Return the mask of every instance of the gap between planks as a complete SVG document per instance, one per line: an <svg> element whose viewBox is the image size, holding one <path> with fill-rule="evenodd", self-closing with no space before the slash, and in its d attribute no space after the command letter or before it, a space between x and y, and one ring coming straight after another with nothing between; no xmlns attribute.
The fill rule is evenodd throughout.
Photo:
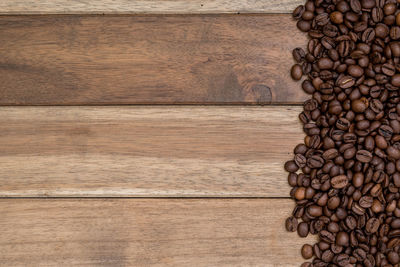
<svg viewBox="0 0 400 267"><path fill-rule="evenodd" d="M204 0L200 1L188 0L107 0L96 1L92 0L2 0L0 3L0 14L97 14L196 14L225 13L291 13L296 6L300 4L304 4L304 0L270 0L266 1L254 0L232 0L228 1L220 0Z"/></svg>
<svg viewBox="0 0 400 267"><path fill-rule="evenodd" d="M287 197L291 188L287 184L287 174L283 169L284 162L292 157L292 151L296 144L301 143L304 135L297 117L303 107L267 106L262 107L218 106L128 106L114 107L105 106L101 107L0 107L0 196L5 197Z"/></svg>
<svg viewBox="0 0 400 267"><path fill-rule="evenodd" d="M70 266L75 265L98 266L253 266L271 267L276 266L298 266L301 262L300 249L302 244L315 242L315 236L300 239L296 233L288 233L284 228L284 221L291 213L295 203L291 200L225 199L188 199L184 201L168 199L105 199L62 199L56 200L36 199L30 200L22 199L0 200L0 229L2 234L0 244L0 262L6 266L27 266L33 263L37 266Z"/></svg>

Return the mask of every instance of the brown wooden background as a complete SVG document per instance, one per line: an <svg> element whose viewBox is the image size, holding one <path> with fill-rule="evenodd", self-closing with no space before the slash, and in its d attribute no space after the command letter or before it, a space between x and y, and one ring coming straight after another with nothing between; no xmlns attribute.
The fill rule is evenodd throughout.
<svg viewBox="0 0 400 267"><path fill-rule="evenodd" d="M0 266L299 266L301 261L299 250L302 244L314 238L302 239L285 231L284 221L293 208L283 166L284 161L291 158L293 146L302 141L303 134L297 117L306 96L301 92L300 85L290 80L289 71L292 64L291 49L306 44L306 37L298 32L289 13L301 0L235 0L231 1L213 0L196 1L188 0L73 0L2 0L0 7Z"/></svg>

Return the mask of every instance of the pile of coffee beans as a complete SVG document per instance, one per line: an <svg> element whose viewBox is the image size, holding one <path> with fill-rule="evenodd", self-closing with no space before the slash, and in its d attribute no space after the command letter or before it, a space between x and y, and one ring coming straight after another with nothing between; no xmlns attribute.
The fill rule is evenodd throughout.
<svg viewBox="0 0 400 267"><path fill-rule="evenodd" d="M292 188L290 195L297 202L292 214L286 221L287 231L297 232L301 238L310 234L318 235L318 242L314 244L305 244L300 252L307 261L301 267L344 266L368 266L400 267L400 76L400 0L310 0L294 10L293 15L300 30L307 33L309 41L306 49L294 48L293 55L297 63L291 69L292 79L302 80L302 89L311 96L304 104L304 111L299 115L306 136L303 143L294 148L294 159L286 162L284 168L289 172L288 182Z"/></svg>

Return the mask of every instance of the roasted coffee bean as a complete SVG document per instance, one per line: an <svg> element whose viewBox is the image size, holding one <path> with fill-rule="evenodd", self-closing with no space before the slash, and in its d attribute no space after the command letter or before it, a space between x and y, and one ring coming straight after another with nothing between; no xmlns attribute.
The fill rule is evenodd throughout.
<svg viewBox="0 0 400 267"><path fill-rule="evenodd" d="M308 21L303 20L299 20L297 23L297 28L302 31L305 32L309 31L311 28L311 23Z"/></svg>
<svg viewBox="0 0 400 267"><path fill-rule="evenodd" d="M348 69L348 74L353 77L357 78L361 77L364 73L363 67L362 69L360 66L354 65L350 65L349 67L348 65L347 71Z"/></svg>
<svg viewBox="0 0 400 267"><path fill-rule="evenodd" d="M296 161L290 160L292 161L288 161L286 162L284 167L286 171L291 172L296 172L299 168L299 166L294 162Z"/></svg>
<svg viewBox="0 0 400 267"><path fill-rule="evenodd" d="M395 66L391 64L387 63L382 65L382 72L386 75L391 76L395 75L396 71Z"/></svg>
<svg viewBox="0 0 400 267"><path fill-rule="evenodd" d="M380 224L378 219L376 218L372 218L368 220L366 225L365 229L367 232L372 234L377 232L379 228Z"/></svg>
<svg viewBox="0 0 400 267"><path fill-rule="evenodd" d="M378 113L382 111L384 107L382 103L382 102L377 99L372 99L370 102L369 106L373 112Z"/></svg>
<svg viewBox="0 0 400 267"><path fill-rule="evenodd" d="M307 236L309 232L309 227L308 223L304 222L302 222L298 224L298 226L297 231L299 236L302 237L307 237Z"/></svg>
<svg viewBox="0 0 400 267"><path fill-rule="evenodd" d="M368 106L367 102L363 99L355 99L357 100L353 100L351 106L353 111L357 113L361 113L365 111L366 110Z"/></svg>
<svg viewBox="0 0 400 267"><path fill-rule="evenodd" d="M359 205L363 208L370 208L372 206L373 202L373 198L370 196L363 196L359 201Z"/></svg>
<svg viewBox="0 0 400 267"><path fill-rule="evenodd" d="M307 160L305 156L301 154L296 154L294 158L295 163L298 167L302 168L306 166Z"/></svg>
<svg viewBox="0 0 400 267"><path fill-rule="evenodd" d="M338 265L341 266L348 266L350 263L350 259L349 255L345 254L339 254L336 259Z"/></svg>
<svg viewBox="0 0 400 267"><path fill-rule="evenodd" d="M394 86L399 87L400 85L400 74L396 74L392 76L391 80L391 84Z"/></svg>
<svg viewBox="0 0 400 267"><path fill-rule="evenodd" d="M302 17L303 13L305 12L305 8L304 5L299 5L293 12L292 14L294 18L298 19Z"/></svg>
<svg viewBox="0 0 400 267"><path fill-rule="evenodd" d="M333 23L338 24L342 24L343 22L343 13L342 13L339 11L335 11L330 14L330 19Z"/></svg>
<svg viewBox="0 0 400 267"><path fill-rule="evenodd" d="M307 166L311 168L318 168L322 167L324 163L324 159L320 156L315 155L311 157L307 160Z"/></svg>
<svg viewBox="0 0 400 267"><path fill-rule="evenodd" d="M327 263L332 261L333 257L334 257L334 253L330 250L328 249L324 251L321 256L322 261Z"/></svg>
<svg viewBox="0 0 400 267"><path fill-rule="evenodd" d="M351 87L355 84L355 80L350 76L344 76L340 78L337 82L338 86L342 88L342 89L346 89Z"/></svg>
<svg viewBox="0 0 400 267"><path fill-rule="evenodd" d="M330 181L330 182L333 188L337 189L341 189L347 186L348 182L348 179L346 175L340 175L333 177Z"/></svg>
<svg viewBox="0 0 400 267"><path fill-rule="evenodd" d="M330 231L322 230L319 235L320 235L320 239L325 242L328 243L334 243L335 241L335 237L332 233L328 232Z"/></svg>
<svg viewBox="0 0 400 267"><path fill-rule="evenodd" d="M298 222L296 218L292 216L286 219L286 227L287 231L291 232L295 232L296 231L298 226Z"/></svg>
<svg viewBox="0 0 400 267"><path fill-rule="evenodd" d="M306 54L302 48L295 48L293 51L293 56L296 61L297 62L299 63L303 61L305 57Z"/></svg>
<svg viewBox="0 0 400 267"><path fill-rule="evenodd" d="M311 245L307 244L303 245L303 246L301 250L301 253L304 259L308 259L312 258L314 253L313 251L313 247Z"/></svg>
<svg viewBox="0 0 400 267"><path fill-rule="evenodd" d="M378 133L382 136L387 140L390 140L391 139L393 134L393 130L390 126L386 125L381 126L378 130Z"/></svg>
<svg viewBox="0 0 400 267"><path fill-rule="evenodd" d="M329 14L327 13L322 13L320 14L315 17L315 21L318 26L323 26L329 23Z"/></svg>
<svg viewBox="0 0 400 267"><path fill-rule="evenodd" d="M325 151L322 155L325 160L330 160L335 158L340 155L339 154L338 150L334 148L330 149L329 149Z"/></svg>
<svg viewBox="0 0 400 267"><path fill-rule="evenodd" d="M352 254L355 257L357 261L362 262L366 259L367 253L363 250L364 249L358 248L354 250Z"/></svg>
<svg viewBox="0 0 400 267"><path fill-rule="evenodd" d="M366 163L370 162L372 159L372 153L366 150L361 150L357 151L356 155L356 159L361 162Z"/></svg>
<svg viewBox="0 0 400 267"><path fill-rule="evenodd" d="M351 8L353 12L357 14L361 12L361 4L359 0L350 0L350 8Z"/></svg>
<svg viewBox="0 0 400 267"><path fill-rule="evenodd" d="M336 245L341 246L349 246L349 235L345 232L339 232L336 236Z"/></svg>
<svg viewBox="0 0 400 267"><path fill-rule="evenodd" d="M295 64L295 66L294 64L291 71L291 75L294 80L300 80L303 74L302 68L299 64Z"/></svg>

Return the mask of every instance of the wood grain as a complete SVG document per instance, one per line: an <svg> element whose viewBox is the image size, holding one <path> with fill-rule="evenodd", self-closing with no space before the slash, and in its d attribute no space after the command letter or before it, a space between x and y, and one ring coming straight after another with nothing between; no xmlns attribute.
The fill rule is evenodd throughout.
<svg viewBox="0 0 400 267"><path fill-rule="evenodd" d="M0 16L0 105L41 105L132 104L246 104L299 103L306 98L298 83L293 82L289 76L289 71L293 62L291 51L294 47L306 45L306 37L296 29L295 24L289 15L234 15L216 16L212 15L173 16Z"/></svg>
<svg viewBox="0 0 400 267"><path fill-rule="evenodd" d="M204 0L200 1L192 0L137 0L133 1L129 0L104 0L100 1L88 0L2 0L0 3L0 14L96 14L159 14L176 14L181 13L186 14L201 13L205 14L210 13L289 13L299 4L304 4L304 0L270 0L266 1L254 0L233 0L229 1L219 0Z"/></svg>
<svg viewBox="0 0 400 267"><path fill-rule="evenodd" d="M226 197L230 196L253 197L288 197L289 188L283 167L284 161L291 158L291 152L296 144L302 141L303 133L297 117L302 107L268 106L263 107L215 106L202 107L194 106L159 106L79 107L0 107L0 196L141 196L152 197L175 196Z"/></svg>
<svg viewBox="0 0 400 267"><path fill-rule="evenodd" d="M0 204L0 229L2 233L0 243L0 262L4 266L191 266L299 266L302 260L299 252L302 244L314 241L314 237L303 239L298 237L296 233L288 233L284 228L284 220L290 215L293 205L292 200L238 199L188 199L184 200L174 199L34 199L1 199Z"/></svg>

